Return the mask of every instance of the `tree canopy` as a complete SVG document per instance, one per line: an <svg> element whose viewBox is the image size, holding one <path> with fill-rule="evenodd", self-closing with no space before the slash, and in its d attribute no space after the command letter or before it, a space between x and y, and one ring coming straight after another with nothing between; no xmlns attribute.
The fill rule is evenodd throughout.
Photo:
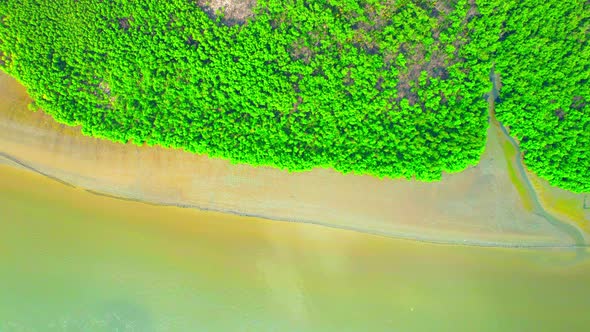
<svg viewBox="0 0 590 332"><path fill-rule="evenodd" d="M501 102L496 106L498 119L510 127L511 134L519 139L524 156L524 160L529 169L553 184L573 191L590 192L590 43L590 2L571 0L549 1L514 0L505 2L506 16L495 56L496 67L502 76Z"/></svg>

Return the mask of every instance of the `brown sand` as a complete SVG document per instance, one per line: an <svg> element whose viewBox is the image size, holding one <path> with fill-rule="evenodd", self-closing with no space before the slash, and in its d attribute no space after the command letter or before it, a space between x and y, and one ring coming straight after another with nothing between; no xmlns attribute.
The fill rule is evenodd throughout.
<svg viewBox="0 0 590 332"><path fill-rule="evenodd" d="M41 112L31 112L25 108L30 101L24 88L6 74L0 74L0 153L4 154L4 162L24 165L41 173L96 192L154 203L176 205L262 217L271 219L314 223L387 235L428 241L480 245L526 246L569 245L574 241L539 216L529 212L517 186L510 180L509 167L503 154L500 138L490 135L485 153L480 164L459 174L443 176L443 181L436 183L424 183L401 180L380 179L368 176L343 175L331 170L321 169L300 173L291 173L271 168L232 164L226 161L169 149L118 144L81 135L78 129L57 124L51 117ZM588 220L588 215L574 212L562 216L580 223ZM544 203L551 203L552 197L546 193Z"/></svg>
<svg viewBox="0 0 590 332"><path fill-rule="evenodd" d="M252 9L255 5L255 0L198 0L197 2L201 8L203 8L207 13L213 17L216 17L219 12L223 13L224 17L223 21L228 25L243 24L247 19L253 15Z"/></svg>

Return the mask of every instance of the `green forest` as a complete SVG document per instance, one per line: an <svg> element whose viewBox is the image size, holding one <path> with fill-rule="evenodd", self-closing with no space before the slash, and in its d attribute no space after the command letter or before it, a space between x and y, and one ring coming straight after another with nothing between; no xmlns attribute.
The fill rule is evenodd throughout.
<svg viewBox="0 0 590 332"><path fill-rule="evenodd" d="M323 167L360 174L427 181L439 180L443 172L455 173L477 164L484 148L488 123L486 94L491 90L490 74L492 67L501 75L503 85L496 108L499 119L521 143L527 167L553 184L575 192L590 192L590 90L587 83L590 75L590 3L586 1L414 0L258 0L245 20L226 17L223 10L213 10L197 0L138 1L120 0L4 0L0 2L0 68L24 84L35 101L32 110L42 109L60 122L80 127L84 134L120 142L164 146L255 165L266 165L294 171Z"/></svg>

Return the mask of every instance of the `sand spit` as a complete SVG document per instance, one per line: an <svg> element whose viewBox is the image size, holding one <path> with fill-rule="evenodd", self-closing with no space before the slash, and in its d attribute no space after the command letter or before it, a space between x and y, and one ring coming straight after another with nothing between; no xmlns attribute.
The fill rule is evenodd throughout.
<svg viewBox="0 0 590 332"><path fill-rule="evenodd" d="M183 206L280 220L305 222L392 236L435 242L518 247L535 246L568 246L576 243L573 239L538 215L530 212L530 208L510 173L510 164L504 156L503 146L499 138L491 134L481 164L457 175L445 175L440 183L423 183L401 180L378 179L371 176L343 175L331 170L321 169L300 173L291 173L271 168L234 165L226 161L169 149L118 144L81 135L79 129L60 125L45 113L27 111L29 99L24 88L6 74L0 74L0 149L4 162L24 167L75 186L108 195L158 204ZM550 206L573 224L588 223L590 210L583 209L584 196L560 193L537 180L535 186L541 188L543 204Z"/></svg>

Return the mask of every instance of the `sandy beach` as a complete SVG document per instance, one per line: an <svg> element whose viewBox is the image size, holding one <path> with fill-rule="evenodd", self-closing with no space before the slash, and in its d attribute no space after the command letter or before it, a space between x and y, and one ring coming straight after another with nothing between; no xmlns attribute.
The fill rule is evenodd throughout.
<svg viewBox="0 0 590 332"><path fill-rule="evenodd" d="M0 161L15 166L23 167L93 192L156 204L181 206L285 221L304 222L391 236L434 242L490 246L526 247L565 246L576 244L575 240L534 211L514 172L512 162L505 152L505 144L490 126L486 150L479 165L458 174L443 176L443 182L425 183L402 180L381 179L350 174L343 175L332 170L322 169L299 173L289 173L278 169L231 164L227 161L177 150L114 143L81 135L80 129L61 125L42 112L31 112L26 108L30 100L24 87L5 74L0 74ZM540 203L562 222L577 227L586 243L590 221L590 195L574 194L554 188L529 173Z"/></svg>

